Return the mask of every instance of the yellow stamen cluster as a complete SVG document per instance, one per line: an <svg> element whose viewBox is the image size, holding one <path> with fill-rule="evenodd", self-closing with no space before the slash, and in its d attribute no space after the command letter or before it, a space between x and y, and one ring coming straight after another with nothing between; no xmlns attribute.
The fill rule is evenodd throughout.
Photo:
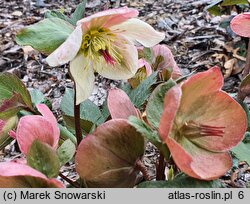
<svg viewBox="0 0 250 204"><path fill-rule="evenodd" d="M118 52L116 47L114 43L117 39L115 34L110 31L109 29L103 28L98 28L100 29L95 29L91 30L85 34L83 35L83 39L81 47L81 49L85 57L89 57L91 60L99 62L99 57L103 56L101 51L103 51L107 50L114 60L118 63L120 63L122 59L122 55Z"/></svg>

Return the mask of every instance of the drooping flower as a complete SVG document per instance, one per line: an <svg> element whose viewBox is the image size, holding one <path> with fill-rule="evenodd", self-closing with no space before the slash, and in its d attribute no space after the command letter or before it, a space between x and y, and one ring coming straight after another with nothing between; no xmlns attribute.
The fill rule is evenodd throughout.
<svg viewBox="0 0 250 204"><path fill-rule="evenodd" d="M179 78L182 75L180 69L176 63L176 62L170 49L165 45L157 45L153 47L153 54L154 52L153 59L153 69L161 70L162 71L167 70L172 72L171 75L172 78L175 79Z"/></svg>
<svg viewBox="0 0 250 204"><path fill-rule="evenodd" d="M231 24L231 27L233 31L237 34L241 36L250 38L250 13L243 13L241 14L240 14L233 18L230 24Z"/></svg>
<svg viewBox="0 0 250 204"><path fill-rule="evenodd" d="M82 141L78 147L76 155L76 170L82 179L84 179L88 187L114 187L118 188L125 187L134 187L141 178L140 172L137 166L137 161L140 160L144 153L145 146L145 142L143 137L134 127L130 125L127 119L112 119L97 127L97 128L91 135L87 135Z"/></svg>
<svg viewBox="0 0 250 204"><path fill-rule="evenodd" d="M218 178L226 173L232 167L232 160L228 151L239 143L243 139L247 126L247 120L245 112L237 102L226 93L221 90L223 83L223 78L219 68L215 67L205 72L197 74L186 81L181 85L176 85L165 94L164 109L160 123L159 131L162 139L167 145L176 164L182 171L190 176L200 179L209 180Z"/></svg>
<svg viewBox="0 0 250 204"><path fill-rule="evenodd" d="M53 148L56 149L58 145L60 133L57 123L57 121L53 114L46 105L42 104L37 104L37 108L42 115L43 116L35 115L30 115L22 117L19 122L17 127L16 136L15 136L19 145L21 151L26 155L27 155L32 144L36 139L49 145Z"/></svg>
<svg viewBox="0 0 250 204"><path fill-rule="evenodd" d="M61 182L56 179L50 179L40 172L23 163L15 162L0 162L0 188L28 188L32 187L35 188L49 188L47 187L54 188L63 188L65 187Z"/></svg>
<svg viewBox="0 0 250 204"><path fill-rule="evenodd" d="M131 116L135 116L139 117L140 115L140 114L139 110L135 108L127 94L122 90L117 88L116 88L109 90L108 98L107 100L109 112L110 112L112 119L127 119Z"/></svg>
<svg viewBox="0 0 250 204"><path fill-rule="evenodd" d="M167 81L170 77L174 80L178 78L182 75L180 69L177 64L170 49L165 45L160 45L158 44L152 48L151 47L152 51L150 58L149 56L145 56L144 49L143 47L138 47L139 57L140 57L139 62L138 69L135 75L131 78L128 81L133 88L135 88L149 76L154 72L152 71L159 71L163 79ZM151 59L146 59L149 58Z"/></svg>
<svg viewBox="0 0 250 204"><path fill-rule="evenodd" d="M48 56L47 61L50 66L56 66L64 64L70 61L70 72L76 83L77 104L81 103L84 100L91 94L94 84L94 72L97 72L104 77L116 80L129 79L135 74L138 68L138 55L137 50L134 44L141 44L146 47L152 47L164 39L164 34L156 31L148 24L138 19L134 18L138 16L138 10L124 7L117 9L112 9L100 12L88 17L84 18L77 22L77 25L75 29L64 43Z"/></svg>

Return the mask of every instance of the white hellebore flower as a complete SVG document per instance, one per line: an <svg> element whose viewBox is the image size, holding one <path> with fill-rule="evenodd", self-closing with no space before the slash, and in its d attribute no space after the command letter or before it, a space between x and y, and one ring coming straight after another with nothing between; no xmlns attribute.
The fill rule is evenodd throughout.
<svg viewBox="0 0 250 204"><path fill-rule="evenodd" d="M112 9L100 12L88 17L79 20L75 29L63 44L58 47L55 51L48 56L46 60L50 66L57 66L62 65L70 61L70 72L76 83L76 103L79 104L91 95L94 85L94 72L97 72L104 77L115 80L125 80L134 76L138 68L138 54L135 45L141 44L146 47L151 47L157 44L164 39L165 35L162 33L156 31L148 24L138 19L134 18L138 16L138 11L135 9L125 7L117 9Z"/></svg>

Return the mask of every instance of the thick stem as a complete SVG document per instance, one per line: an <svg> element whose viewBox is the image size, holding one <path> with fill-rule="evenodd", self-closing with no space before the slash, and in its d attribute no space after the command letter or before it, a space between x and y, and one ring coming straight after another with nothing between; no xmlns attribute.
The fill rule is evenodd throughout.
<svg viewBox="0 0 250 204"><path fill-rule="evenodd" d="M80 186L78 183L73 181L66 176L61 173L59 173L59 176L73 186L77 188L81 187Z"/></svg>
<svg viewBox="0 0 250 204"><path fill-rule="evenodd" d="M74 111L75 125L75 129L77 141L77 145L79 145L82 140L82 133L80 121L80 104L78 105L76 105L76 84L74 87L75 91L74 100Z"/></svg>
<svg viewBox="0 0 250 204"><path fill-rule="evenodd" d="M165 170L166 164L165 159L162 153L160 153L160 155L156 169L156 180L163 180L167 179L165 177Z"/></svg>
<svg viewBox="0 0 250 204"><path fill-rule="evenodd" d="M246 64L242 74L243 78L244 78L249 74L250 70L250 39L248 39L248 47L246 60Z"/></svg>
<svg viewBox="0 0 250 204"><path fill-rule="evenodd" d="M149 181L152 180L152 179L147 170L145 166L142 162L143 161L139 160L136 162L136 168L141 171L143 175L145 180Z"/></svg>

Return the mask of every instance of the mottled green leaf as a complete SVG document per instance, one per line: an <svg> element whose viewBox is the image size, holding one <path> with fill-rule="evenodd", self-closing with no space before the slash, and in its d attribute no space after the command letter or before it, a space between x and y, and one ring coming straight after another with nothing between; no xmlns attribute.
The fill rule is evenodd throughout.
<svg viewBox="0 0 250 204"><path fill-rule="evenodd" d="M152 129L142 120L134 116L130 116L129 119L129 123L139 132L148 140L153 144L159 149L166 159L170 159L169 158L170 155L169 150L165 143L162 142L159 136L158 131L156 131Z"/></svg>
<svg viewBox="0 0 250 204"><path fill-rule="evenodd" d="M45 100L45 98L43 94L40 90L36 89L33 89L29 91L31 96L32 102L34 105L35 106L39 104L44 102Z"/></svg>
<svg viewBox="0 0 250 204"><path fill-rule="evenodd" d="M30 166L46 175L48 178L52 178L58 176L60 168L60 161L56 152L52 147L47 144L44 143L39 141L40 140L35 140L32 144L32 145L27 156L27 161Z"/></svg>
<svg viewBox="0 0 250 204"><path fill-rule="evenodd" d="M77 22L77 21L83 18L85 14L85 9L87 1L88 0L83 0L83 2L79 4L74 12L71 17L71 19L74 24L75 26Z"/></svg>
<svg viewBox="0 0 250 204"><path fill-rule="evenodd" d="M146 101L149 97L151 93L152 89L152 87L157 81L157 76L158 72L155 72L153 73L139 85L136 89L132 90L129 94L129 96L132 102L138 109L142 109L143 106Z"/></svg>
<svg viewBox="0 0 250 204"><path fill-rule="evenodd" d="M100 110L94 103L87 99L83 102L82 102L80 106L81 110L80 111L80 115L81 119L86 120L98 125L104 122L105 119L104 119ZM72 116L74 116L74 91L71 89L66 89L66 91L61 104L61 109L65 115Z"/></svg>
<svg viewBox="0 0 250 204"><path fill-rule="evenodd" d="M235 147L231 150L232 152L235 156L237 158L241 161L246 161L249 165L250 163L250 150L249 145L246 144L242 142L237 146Z"/></svg>
<svg viewBox="0 0 250 204"><path fill-rule="evenodd" d="M75 144L69 139L65 141L64 142L57 150L57 153L60 161L60 165L62 166L64 165L72 159L75 153L76 149Z"/></svg>
<svg viewBox="0 0 250 204"><path fill-rule="evenodd" d="M23 46L28 45L39 51L44 53L49 54L51 53L61 45L68 37L72 32L74 28L71 24L59 18L53 17L55 18L47 18L33 25L27 27L23 29L18 33L16 37L16 41L18 44Z"/></svg>
<svg viewBox="0 0 250 204"><path fill-rule="evenodd" d="M177 84L171 79L170 80L166 82L159 85L152 93L150 97L146 108L147 118L150 124L156 128L158 129L159 127L160 121L164 108L164 100L166 92L172 87Z"/></svg>
<svg viewBox="0 0 250 204"><path fill-rule="evenodd" d="M63 115L63 118L67 128L72 132L75 133L75 120L73 116ZM83 134L86 135L91 132L92 128L94 124L91 122L87 120L81 119L80 122L81 127L82 131Z"/></svg>
<svg viewBox="0 0 250 204"><path fill-rule="evenodd" d="M68 16L64 15L61 11L55 10L50 11L50 10L45 13L45 18L54 18L56 17L68 22L73 25L75 25L73 21Z"/></svg>

